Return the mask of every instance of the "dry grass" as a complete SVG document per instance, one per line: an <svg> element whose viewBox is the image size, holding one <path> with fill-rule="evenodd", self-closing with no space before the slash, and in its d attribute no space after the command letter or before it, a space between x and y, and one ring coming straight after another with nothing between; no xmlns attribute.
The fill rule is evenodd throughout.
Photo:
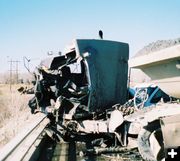
<svg viewBox="0 0 180 161"><path fill-rule="evenodd" d="M28 100L33 96L29 95L22 95L16 90L21 86L17 85L13 85L10 92L10 90L9 85L0 85L0 147L1 147L5 144L12 138L20 131L21 131L22 127L26 125L31 116L30 110L28 107Z"/></svg>

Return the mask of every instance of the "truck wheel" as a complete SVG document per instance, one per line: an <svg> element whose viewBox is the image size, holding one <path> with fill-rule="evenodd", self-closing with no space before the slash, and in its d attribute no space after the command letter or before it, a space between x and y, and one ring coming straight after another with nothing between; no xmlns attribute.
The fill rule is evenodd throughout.
<svg viewBox="0 0 180 161"><path fill-rule="evenodd" d="M165 160L165 155L164 151L163 138L162 133L160 128L156 126L151 126L149 127L143 128L140 132L138 136L138 149L140 153L143 158L144 159L150 161L154 161L159 160L157 161Z"/></svg>

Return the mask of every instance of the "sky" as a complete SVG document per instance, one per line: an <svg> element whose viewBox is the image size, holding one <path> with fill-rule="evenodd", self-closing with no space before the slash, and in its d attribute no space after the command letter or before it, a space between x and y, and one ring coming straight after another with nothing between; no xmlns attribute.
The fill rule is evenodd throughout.
<svg viewBox="0 0 180 161"><path fill-rule="evenodd" d="M79 38L94 39L98 38L98 31L102 30L104 34L104 39L129 43L130 51L130 58L139 50L150 43L159 40L173 39L180 37L180 0L0 0L0 72L8 72L10 63L9 62L10 60L19 61L19 72L25 71L23 64L23 58L24 56L31 60L30 63L32 66L37 64L40 60L40 59L48 57L47 52L50 51L57 53L64 50L65 46L70 43L74 39ZM13 69L16 68L14 62Z"/></svg>

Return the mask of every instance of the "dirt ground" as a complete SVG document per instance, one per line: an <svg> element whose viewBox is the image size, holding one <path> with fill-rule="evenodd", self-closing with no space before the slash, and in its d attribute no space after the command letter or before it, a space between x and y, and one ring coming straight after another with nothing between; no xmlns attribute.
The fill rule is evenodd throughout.
<svg viewBox="0 0 180 161"><path fill-rule="evenodd" d="M28 100L34 96L32 95L22 94L17 91L17 89L21 86L28 86L26 85L12 85L10 91L10 86L8 85L0 84L0 148L1 148L7 143L16 135L21 131L23 127L25 127L33 115L31 114L30 109L28 106Z"/></svg>

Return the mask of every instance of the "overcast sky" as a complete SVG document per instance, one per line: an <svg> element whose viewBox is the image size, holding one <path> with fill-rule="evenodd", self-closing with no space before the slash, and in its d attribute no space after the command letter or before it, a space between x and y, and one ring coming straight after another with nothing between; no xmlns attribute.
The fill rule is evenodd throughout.
<svg viewBox="0 0 180 161"><path fill-rule="evenodd" d="M130 49L130 57L134 55L135 53L146 45L154 41L165 39L172 39L180 37L180 0L0 0L0 66L1 64L0 72L9 70L8 61L12 59L20 61L19 68L20 66L20 71L24 71L23 64L23 56L30 58L32 63L34 64L43 57L47 57L47 51L53 51L56 53L63 50L66 45L76 38L89 38L91 39L98 38L98 31L101 29L104 33L104 39L106 39L129 43Z"/></svg>

